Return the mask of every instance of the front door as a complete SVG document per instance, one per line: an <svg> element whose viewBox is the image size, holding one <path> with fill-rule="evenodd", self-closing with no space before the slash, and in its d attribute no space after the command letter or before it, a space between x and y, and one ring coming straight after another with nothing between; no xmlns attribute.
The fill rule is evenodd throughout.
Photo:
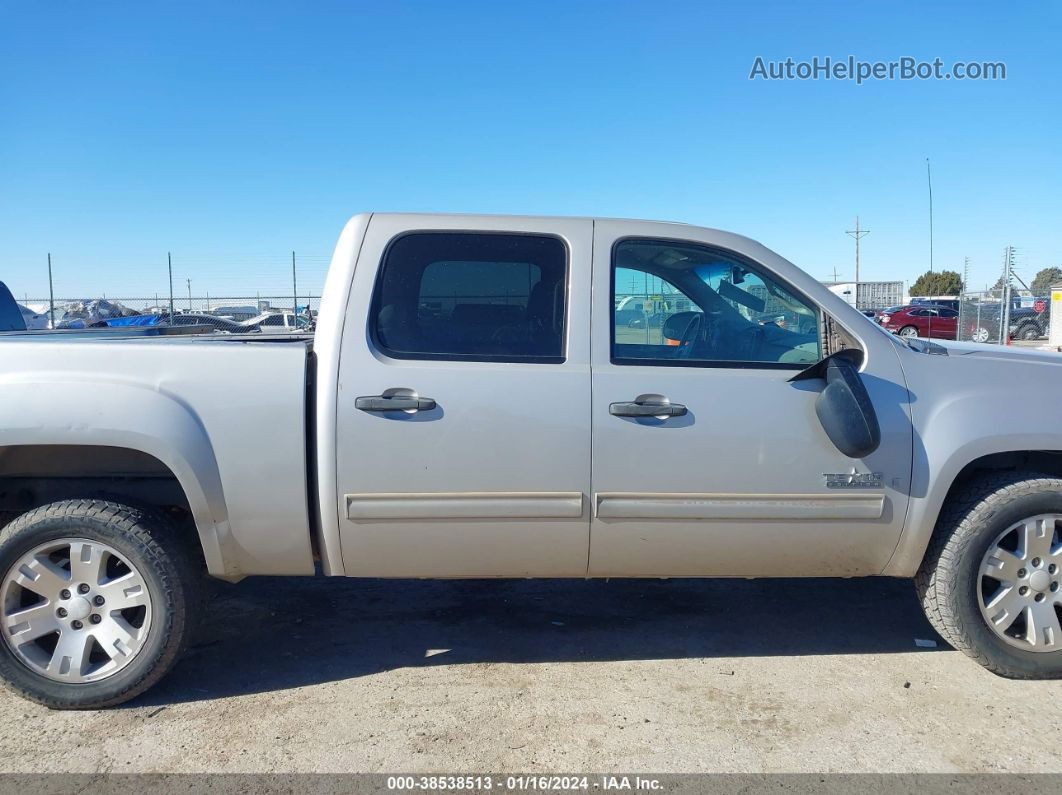
<svg viewBox="0 0 1062 795"><path fill-rule="evenodd" d="M684 229L683 239L653 237L659 227L646 227L647 237L631 237L630 225L599 221L595 236L593 359L593 517L589 572L595 576L714 576L864 575L881 572L898 540L907 506L912 440L907 394L893 343L868 324L851 335L865 350L863 377L882 426L881 446L864 460L847 459L827 438L813 408L821 382L788 380L821 357L821 309L800 291L810 278L793 267L764 250L736 236Z"/></svg>
<svg viewBox="0 0 1062 795"><path fill-rule="evenodd" d="M503 228L449 218L373 215L357 262L340 357L337 427L337 479L343 562L348 576L584 576L587 564L589 520L590 431L589 313L592 222L580 220L535 221L506 218Z"/></svg>

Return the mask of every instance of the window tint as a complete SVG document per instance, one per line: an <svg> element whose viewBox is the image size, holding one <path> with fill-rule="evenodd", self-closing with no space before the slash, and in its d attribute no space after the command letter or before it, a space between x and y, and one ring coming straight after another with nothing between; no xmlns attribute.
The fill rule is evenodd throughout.
<svg viewBox="0 0 1062 795"><path fill-rule="evenodd" d="M616 245L613 255L613 322L612 359L617 363L642 364L715 365L729 363L756 364L760 366L804 367L821 359L818 308L791 291L788 287L731 254L690 243L652 240L625 240Z"/></svg>
<svg viewBox="0 0 1062 795"><path fill-rule="evenodd" d="M370 318L370 327L375 343L386 353L397 358L416 358L503 361L562 361L567 254L564 244L557 238L542 236L463 233L413 233L394 240L388 249L378 278Z"/></svg>
<svg viewBox="0 0 1062 795"><path fill-rule="evenodd" d="M660 345L677 345L679 340L668 340L662 333L666 326L681 322L689 312L701 312L700 307L687 295L673 284L644 270L619 267L614 269L614 340L629 344Z"/></svg>

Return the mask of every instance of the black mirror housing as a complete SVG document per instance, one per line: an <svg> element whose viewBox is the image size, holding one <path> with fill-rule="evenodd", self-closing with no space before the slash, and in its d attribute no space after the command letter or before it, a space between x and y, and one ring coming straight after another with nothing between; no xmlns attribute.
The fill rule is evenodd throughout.
<svg viewBox="0 0 1062 795"><path fill-rule="evenodd" d="M858 372L858 366L862 359L862 351L843 350L824 359L793 377L791 381L819 378L825 380L825 386L816 399L815 406L816 414L828 437L843 454L851 458L863 458L872 453L879 447L881 438L880 427L872 402Z"/></svg>

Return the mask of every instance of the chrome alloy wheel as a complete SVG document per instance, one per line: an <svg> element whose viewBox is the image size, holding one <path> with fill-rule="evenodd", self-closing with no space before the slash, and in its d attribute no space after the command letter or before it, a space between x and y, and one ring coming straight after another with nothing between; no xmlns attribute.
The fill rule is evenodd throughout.
<svg viewBox="0 0 1062 795"><path fill-rule="evenodd" d="M978 581L978 596L981 613L994 633L1009 644L1027 651L1049 652L1062 650L1062 514L1043 514L1025 519L1004 530L989 547L981 562Z"/></svg>
<svg viewBox="0 0 1062 795"><path fill-rule="evenodd" d="M110 677L127 666L143 647L151 622L150 596L144 578L136 568L114 548L104 543L78 538L64 538L43 543L21 557L4 576L0 589L0 630L6 643L24 665L50 679L65 683L87 683Z"/></svg>

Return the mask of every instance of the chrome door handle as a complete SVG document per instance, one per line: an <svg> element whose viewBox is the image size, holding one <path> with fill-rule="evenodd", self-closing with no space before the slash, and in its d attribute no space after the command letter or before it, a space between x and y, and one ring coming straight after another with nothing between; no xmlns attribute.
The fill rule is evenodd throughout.
<svg viewBox="0 0 1062 795"><path fill-rule="evenodd" d="M428 411L436 408L436 403L434 399L401 395L397 396L390 396L379 395L359 397L355 399L355 409L371 412L414 411Z"/></svg>

